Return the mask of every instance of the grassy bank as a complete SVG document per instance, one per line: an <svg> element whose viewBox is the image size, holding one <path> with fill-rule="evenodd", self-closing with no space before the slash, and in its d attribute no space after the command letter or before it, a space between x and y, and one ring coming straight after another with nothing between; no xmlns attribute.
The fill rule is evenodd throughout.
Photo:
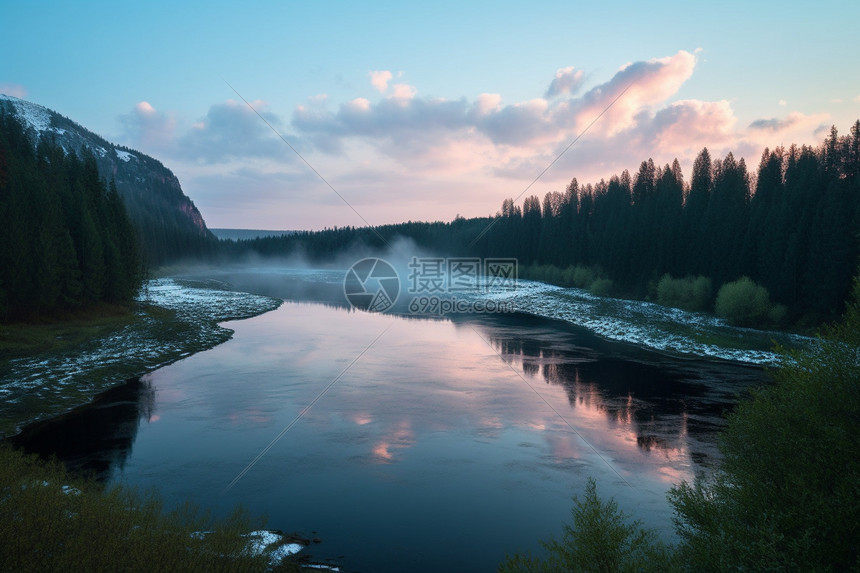
<svg viewBox="0 0 860 573"><path fill-rule="evenodd" d="M149 282L131 308L102 306L79 315L70 315L59 321L0 325L0 437L13 435L26 423L54 416L86 403L99 393L114 385L228 340L233 332L221 326L220 322L251 317L276 308L281 301L259 296L215 289L201 285L163 279Z"/></svg>
<svg viewBox="0 0 860 573"><path fill-rule="evenodd" d="M68 473L61 464L26 456L0 440L0 570L29 571L300 571L296 560L270 561L270 553L285 543L284 538L264 547L272 539L248 534L264 525L241 510L219 520L189 504L169 511L155 492L143 494L125 487L110 487ZM53 319L0 325L0 435L11 435L28 422L51 417L90 401L94 396L123 381L230 339L232 331L219 325L221 321L250 317L278 307L281 301L168 280L150 281L132 307L113 307L105 305Z"/></svg>
<svg viewBox="0 0 860 573"><path fill-rule="evenodd" d="M0 323L0 365L10 360L71 349L87 341L107 336L125 327L139 319L138 310L147 313L158 319L159 313L164 318L169 318L169 311L155 307L120 306L103 304L83 311L67 313L59 316L39 318L26 322Z"/></svg>
<svg viewBox="0 0 860 573"><path fill-rule="evenodd" d="M270 553L286 542L283 538L266 547L247 533L264 527L262 521L255 523L241 508L225 519L215 519L209 514L189 505L167 512L156 493L142 494L129 488L115 487L106 490L96 482L79 479L67 473L59 463L42 461L33 456L25 456L0 442L0 570L25 573L48 571L218 571L231 572L300 571L299 565L290 558L270 562Z"/></svg>

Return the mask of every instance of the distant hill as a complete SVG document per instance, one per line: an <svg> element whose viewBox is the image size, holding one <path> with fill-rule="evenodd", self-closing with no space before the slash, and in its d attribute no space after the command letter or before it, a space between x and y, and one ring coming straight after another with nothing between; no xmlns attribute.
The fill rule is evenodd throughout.
<svg viewBox="0 0 860 573"><path fill-rule="evenodd" d="M297 231L287 230L265 230L243 229L213 228L209 230L219 239L236 241L241 240L251 240L260 238L285 236L294 234Z"/></svg>
<svg viewBox="0 0 860 573"><path fill-rule="evenodd" d="M189 197L184 194L176 176L158 160L137 151L111 143L75 122L46 107L17 98L0 94L0 106L17 116L27 129L32 131L36 142L44 139L80 156L86 149L95 156L100 175L108 181L115 179L117 189L138 235L144 258L153 267L179 258L205 256L214 250L216 243L215 236L208 230L202 216Z"/></svg>

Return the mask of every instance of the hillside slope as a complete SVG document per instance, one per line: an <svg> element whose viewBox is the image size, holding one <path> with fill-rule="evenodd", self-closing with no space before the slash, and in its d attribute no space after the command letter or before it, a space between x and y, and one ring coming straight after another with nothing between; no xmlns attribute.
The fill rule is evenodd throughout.
<svg viewBox="0 0 860 573"><path fill-rule="evenodd" d="M66 152L74 152L80 156L87 148L94 154L100 175L107 180L115 179L117 188L138 234L145 259L150 265L157 266L180 258L201 256L211 252L216 242L214 235L208 230L202 216L189 197L183 193L178 178L158 160L139 152L110 142L73 121L46 107L17 98L0 94L0 106L13 113L33 134L33 140L37 142L43 139L61 146Z"/></svg>

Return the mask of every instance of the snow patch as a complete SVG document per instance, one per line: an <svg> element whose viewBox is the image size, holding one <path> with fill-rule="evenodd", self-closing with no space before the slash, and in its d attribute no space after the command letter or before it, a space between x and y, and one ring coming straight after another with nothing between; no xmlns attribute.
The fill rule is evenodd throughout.
<svg viewBox="0 0 860 573"><path fill-rule="evenodd" d="M228 339L232 332L216 323L251 317L277 308L282 301L266 297L225 290L218 290L176 282L171 279L159 279L146 282L136 300L174 311L177 319L191 327L185 340L166 340L153 328L159 321L141 312L142 320L102 338L92 340L82 347L45 356L12 359L0 374L0 414L6 415L22 397L36 404L80 403L86 401L103 388L95 386L90 378L96 373L123 365L134 365L132 370L150 370L161 366L166 356L173 360L180 354L187 353L189 348L209 348Z"/></svg>
<svg viewBox="0 0 860 573"><path fill-rule="evenodd" d="M270 552L270 560L279 562L286 557L297 553L303 549L303 546L297 543L288 543L278 547Z"/></svg>
<svg viewBox="0 0 860 573"><path fill-rule="evenodd" d="M249 538L247 550L252 556L268 555L270 565L275 566L288 556L297 553L305 547L297 543L284 543L275 547L274 546L284 541L284 536L277 532L266 530L256 530L243 536Z"/></svg>
<svg viewBox="0 0 860 573"><path fill-rule="evenodd" d="M282 540L282 536L272 531L266 530L257 530L246 534L245 537L251 538L249 545L250 552L254 555L260 555L270 545L278 542Z"/></svg>
<svg viewBox="0 0 860 573"><path fill-rule="evenodd" d="M128 152L117 149L114 149L115 153L120 160L127 162L133 158L137 158L136 156Z"/></svg>
<svg viewBox="0 0 860 573"><path fill-rule="evenodd" d="M690 312L642 301L597 297L581 289L560 287L527 280L519 280L515 288L499 289L475 296L481 299L512 303L517 311L542 317L561 320L584 327L608 339L632 343L660 351L749 363L774 365L780 362L781 356L772 350L774 340L787 347L814 345L814 339L797 335L770 331L761 331L731 326L721 319L707 314Z"/></svg>
<svg viewBox="0 0 860 573"><path fill-rule="evenodd" d="M8 101L12 103L19 119L28 126L40 133L49 129L51 121L50 114L46 107L10 96L0 94L0 98Z"/></svg>

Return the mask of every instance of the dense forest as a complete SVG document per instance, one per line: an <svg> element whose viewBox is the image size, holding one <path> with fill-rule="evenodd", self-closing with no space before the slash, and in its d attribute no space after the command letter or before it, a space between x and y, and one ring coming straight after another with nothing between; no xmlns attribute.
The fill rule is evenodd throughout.
<svg viewBox="0 0 860 573"><path fill-rule="evenodd" d="M766 149L755 173L731 154L716 159L704 148L696 158L690 180L685 180L678 161L660 167L651 160L643 161L635 175L627 171L595 184L582 185L574 178L564 191L526 197L521 208L513 198L504 201L500 212L493 218L456 219L449 223L412 222L369 229L348 227L240 242L223 247L233 254L283 255L297 252L318 262L361 245L382 248L396 236L410 237L418 246L452 256L517 257L522 276L581 286L579 276L602 278L603 294L657 299L657 290L671 277L705 284L709 307L721 286L747 278L787 310L786 322L815 324L838 317L844 306L858 258L858 230L860 226L860 119L841 137L834 126L822 145Z"/></svg>
<svg viewBox="0 0 860 573"><path fill-rule="evenodd" d="M80 156L91 155L101 176L108 180L114 180L116 188L136 231L142 257L145 263L154 268L180 259L205 258L212 255L217 248L217 241L206 227L203 218L194 204L183 192L178 178L159 161L136 150L113 144L61 114L32 102L0 95L0 113L8 113L18 117L34 144L44 139Z"/></svg>
<svg viewBox="0 0 860 573"><path fill-rule="evenodd" d="M61 147L41 138L36 143L13 114L0 112L0 266L0 321L49 316L102 302L121 303L129 301L139 289L143 274L136 235L113 181L108 183L100 176L93 153L68 153Z"/></svg>

